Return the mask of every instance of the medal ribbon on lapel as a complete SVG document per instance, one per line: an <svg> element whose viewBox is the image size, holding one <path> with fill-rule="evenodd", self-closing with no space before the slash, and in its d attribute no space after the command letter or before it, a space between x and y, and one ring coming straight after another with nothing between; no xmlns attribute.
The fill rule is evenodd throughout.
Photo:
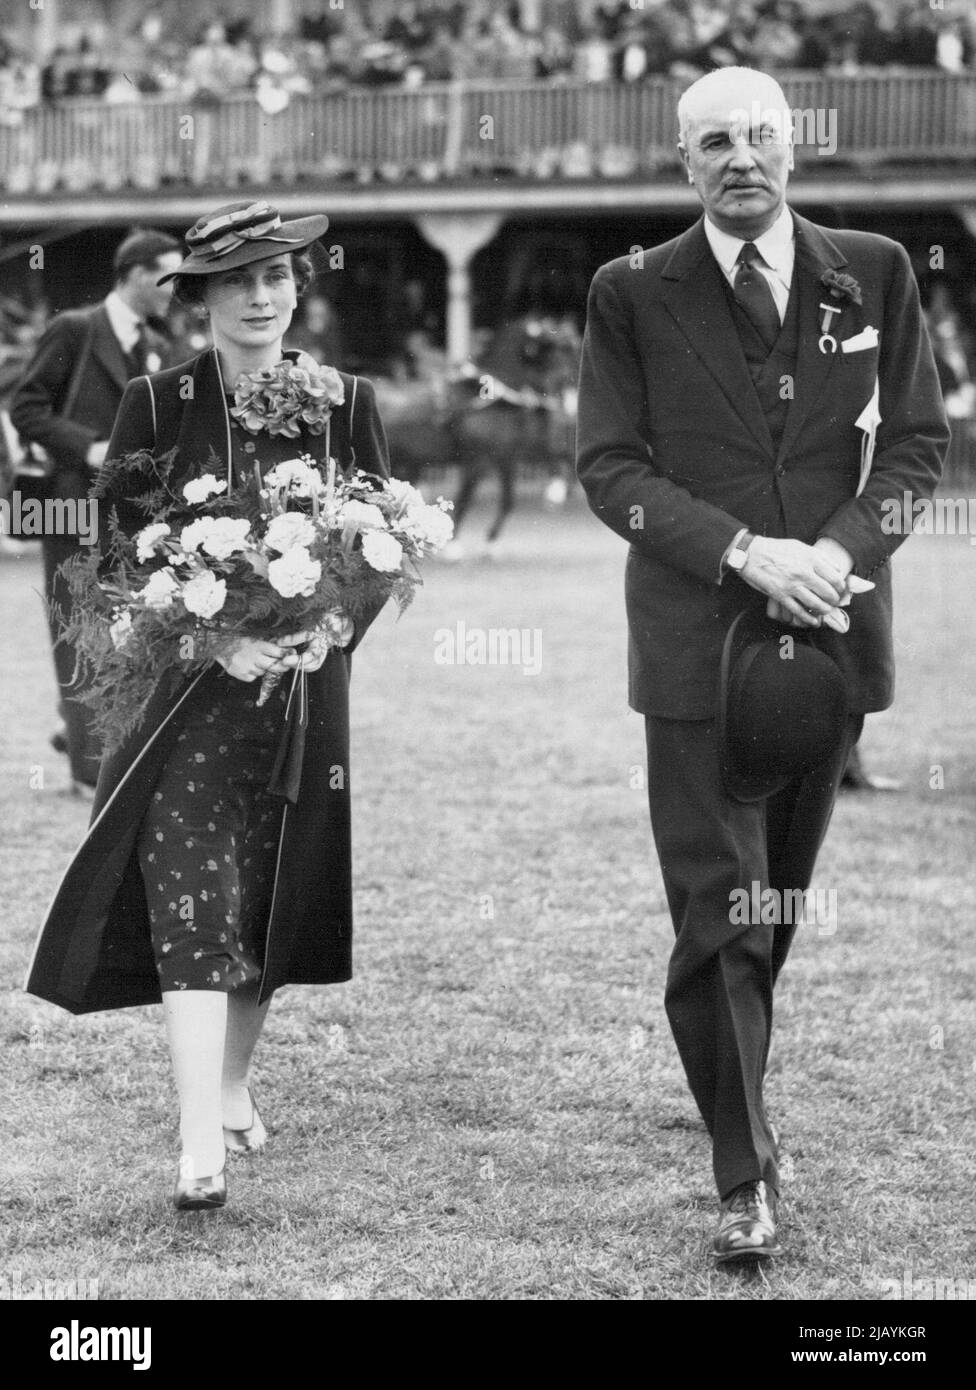
<svg viewBox="0 0 976 1390"><path fill-rule="evenodd" d="M837 353L837 340L830 331L832 317L841 313L846 299L857 305L862 305L862 295L860 286L854 277L843 273L834 268L828 268L820 275L820 282L829 292L831 304L820 302L819 306L823 313L821 323L821 335L818 345L821 353Z"/></svg>
<svg viewBox="0 0 976 1390"><path fill-rule="evenodd" d="M829 331L832 316L841 314L842 306L825 304L822 302L818 305L823 312L821 323L821 335L818 345L822 353L837 353L837 340Z"/></svg>

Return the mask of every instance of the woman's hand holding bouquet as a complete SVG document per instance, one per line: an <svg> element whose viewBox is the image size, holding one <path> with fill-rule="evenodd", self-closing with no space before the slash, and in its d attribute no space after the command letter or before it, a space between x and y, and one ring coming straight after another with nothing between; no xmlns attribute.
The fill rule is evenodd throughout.
<svg viewBox="0 0 976 1390"><path fill-rule="evenodd" d="M297 653L287 649L296 647L307 640L311 634L301 633L278 638L275 642L264 639L242 637L230 646L226 652L216 654L215 659L229 675L241 681L250 682L272 674L282 675L288 670L298 666L301 658Z"/></svg>
<svg viewBox="0 0 976 1390"><path fill-rule="evenodd" d="M354 624L340 609L326 615L317 629L283 636L273 640L242 638L215 658L229 675L246 682L262 679L262 688L257 703L263 705L271 691L287 671L299 668L308 674L318 670L324 663L330 651L346 647L354 635Z"/></svg>

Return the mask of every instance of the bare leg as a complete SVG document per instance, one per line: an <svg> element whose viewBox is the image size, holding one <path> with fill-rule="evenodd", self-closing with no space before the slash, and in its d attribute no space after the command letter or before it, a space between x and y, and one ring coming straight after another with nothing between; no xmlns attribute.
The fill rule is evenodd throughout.
<svg viewBox="0 0 976 1390"><path fill-rule="evenodd" d="M205 990L179 990L163 992L164 1017L180 1105L180 1127L182 1148L181 1175L190 1179L217 1175L224 1167L224 1145L221 1112L221 1079L227 1021L227 996L224 992Z"/></svg>
<svg viewBox="0 0 976 1390"><path fill-rule="evenodd" d="M261 1032L271 1000L258 1004L258 984L254 983L228 995L225 1045L223 1058L222 1095L223 1124L232 1129L246 1129L252 1124L252 1109L248 1093L249 1071L253 1052Z"/></svg>

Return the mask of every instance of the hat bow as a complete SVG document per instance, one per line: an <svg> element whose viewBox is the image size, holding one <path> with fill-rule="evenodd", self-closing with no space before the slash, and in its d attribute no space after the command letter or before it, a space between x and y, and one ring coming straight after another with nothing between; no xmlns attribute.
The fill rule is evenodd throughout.
<svg viewBox="0 0 976 1390"><path fill-rule="evenodd" d="M186 234L186 244L192 251L207 253L214 258L220 258L250 240L273 240L288 244L296 239L285 236L276 237L271 234L282 226L281 216L267 202L258 202L234 211L202 219Z"/></svg>

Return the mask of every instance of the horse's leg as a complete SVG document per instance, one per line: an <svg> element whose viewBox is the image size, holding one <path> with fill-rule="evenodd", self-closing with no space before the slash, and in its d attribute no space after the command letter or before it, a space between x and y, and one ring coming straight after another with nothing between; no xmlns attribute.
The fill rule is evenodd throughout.
<svg viewBox="0 0 976 1390"><path fill-rule="evenodd" d="M489 544L496 540L508 516L514 508L515 496L515 474L518 460L509 453L497 463L500 482L499 505L496 518L487 536Z"/></svg>
<svg viewBox="0 0 976 1390"><path fill-rule="evenodd" d="M480 475L480 471L474 458L461 456L460 463L462 474L461 486L457 496L454 500L453 518L454 522L454 536L456 540L464 516L469 510L475 494Z"/></svg>

